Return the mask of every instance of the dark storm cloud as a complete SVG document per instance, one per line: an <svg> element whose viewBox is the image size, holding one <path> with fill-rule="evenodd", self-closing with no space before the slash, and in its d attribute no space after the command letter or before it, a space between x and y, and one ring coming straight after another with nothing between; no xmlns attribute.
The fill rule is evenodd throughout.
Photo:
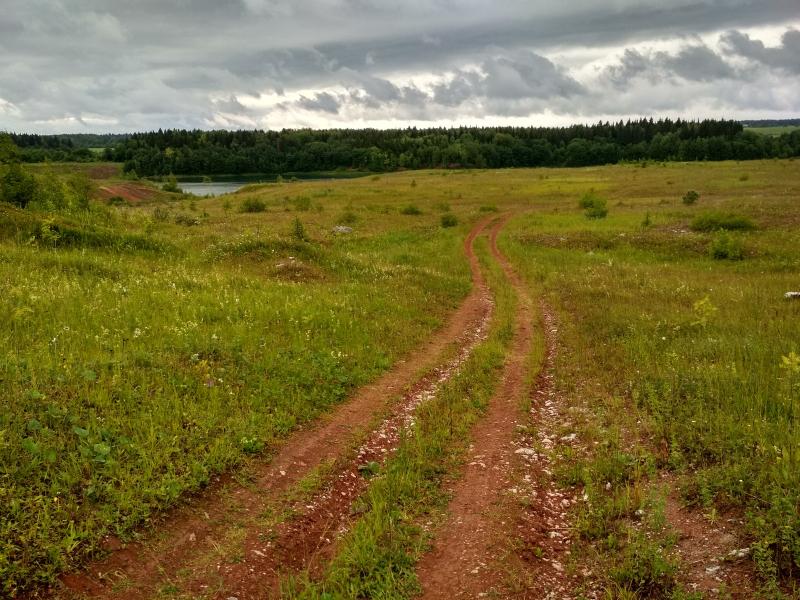
<svg viewBox="0 0 800 600"><path fill-rule="evenodd" d="M787 30L780 45L766 43L751 31L755 26L789 27L800 20L798 0L577 0L555 3L544 0L407 0L402 3L374 0L5 0L0 20L0 128L58 130L72 123L85 123L88 129L130 129L177 126L206 127L229 123L214 116L219 113L269 121L270 108L255 101L266 95L287 96L272 103L284 118L294 109L333 119L438 119L472 117L523 115L528 111L548 111L577 118L594 114L598 95L616 89L647 104L643 82L682 82L703 87L704 95L713 95L711 84L738 80L763 87L771 71L782 72L785 86L797 86L800 33ZM596 81L589 81L580 64L558 60L571 52L619 56L615 64L602 70ZM738 97L749 98L754 110L776 105L762 93L747 94L745 89ZM724 31L724 53L696 36ZM674 40L670 50L650 50L642 44ZM754 64L764 68L765 74L754 74ZM750 63L749 70L735 61Z"/></svg>

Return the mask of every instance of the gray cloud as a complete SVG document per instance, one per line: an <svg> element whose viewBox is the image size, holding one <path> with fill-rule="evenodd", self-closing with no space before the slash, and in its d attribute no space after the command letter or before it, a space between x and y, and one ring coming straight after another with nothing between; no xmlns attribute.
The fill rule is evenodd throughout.
<svg viewBox="0 0 800 600"><path fill-rule="evenodd" d="M662 51L652 52L641 52L637 50L626 49L618 63L606 68L605 74L616 88L624 88L637 78L644 78L651 82L678 77L688 81L709 82L724 79L740 78L744 76L739 73L718 54L705 45L684 46L674 53Z"/></svg>
<svg viewBox="0 0 800 600"><path fill-rule="evenodd" d="M301 97L297 104L301 108L312 111L320 111L335 114L339 113L340 101L333 95L326 92L318 93L312 98Z"/></svg>
<svg viewBox="0 0 800 600"><path fill-rule="evenodd" d="M749 35L736 31L727 32L722 36L723 43L731 53L754 61L773 68L779 68L791 74L800 74L800 31L791 29L782 34L781 45L776 47L767 47L762 41L751 39Z"/></svg>
<svg viewBox="0 0 800 600"><path fill-rule="evenodd" d="M691 110L702 116L734 105L758 111L799 110L789 99L797 84L800 33L788 29L779 45L759 39L749 31L758 26L786 29L800 20L797 0L576 0L557 4L543 0L411 0L401 3L371 0L6 0L0 16L0 128L54 131L66 129L123 130L178 126L199 127L284 125L297 110L309 113L309 123L346 125L353 120L460 120L548 113L579 118L599 116L607 104L602 94L615 94L661 110ZM608 53L621 58L595 77L580 69L580 59L562 59L575 52L586 54L585 63ZM685 86L702 88L703 106L689 101L677 105ZM696 37L722 31L723 52ZM273 95L288 97L269 106L244 100ZM647 50L649 41L671 44L670 50ZM727 82L740 82L735 95L726 89ZM654 84L667 99L652 98ZM783 79L770 79L773 71L782 73ZM779 88L765 92L766 83Z"/></svg>

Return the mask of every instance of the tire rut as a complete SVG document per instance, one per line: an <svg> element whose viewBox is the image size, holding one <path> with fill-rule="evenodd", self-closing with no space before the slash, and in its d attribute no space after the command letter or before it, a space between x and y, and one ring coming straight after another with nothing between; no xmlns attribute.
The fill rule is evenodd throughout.
<svg viewBox="0 0 800 600"><path fill-rule="evenodd" d="M411 385L411 392L403 395L405 403L437 378L435 366L441 363L443 354L456 343L462 345L486 323L488 291L473 246L474 239L487 227L490 217L479 222L469 233L463 245L470 267L474 289L448 321L446 325L421 347L373 383L360 389L353 397L308 429L297 431L280 447L272 460L258 465L251 486L236 485L231 476L221 476L204 492L185 505L169 511L148 533L145 541L125 545L112 538L107 540L108 557L91 563L82 571L62 575L59 587L47 591L50 596L136 599L153 597L166 583L185 578L183 572L205 555L214 554L219 540L232 530L254 526L266 507L277 502L305 476L321 465L343 456L359 434L368 429L376 417L399 395ZM195 580L192 587L204 585Z"/></svg>
<svg viewBox="0 0 800 600"><path fill-rule="evenodd" d="M420 561L417 571L425 599L478 598L496 585L500 578L494 560L504 549L508 526L502 515L503 493L509 488L517 459L514 452L514 443L519 419L523 417L519 402L526 391L526 378L533 337L533 310L530 298L521 280L497 246L498 233L511 215L507 215L491 228L491 251L516 293L518 301L512 345L505 364L501 386L491 401L486 415L473 427L469 461L461 478L453 485L447 520L436 533L432 549Z"/></svg>

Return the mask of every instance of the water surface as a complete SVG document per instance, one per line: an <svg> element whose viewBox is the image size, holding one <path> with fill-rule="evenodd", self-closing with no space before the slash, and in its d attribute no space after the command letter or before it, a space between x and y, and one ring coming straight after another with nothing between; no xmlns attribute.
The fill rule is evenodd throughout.
<svg viewBox="0 0 800 600"><path fill-rule="evenodd" d="M252 182L242 181L196 182L179 181L178 185L184 192L198 196L218 196L236 191Z"/></svg>

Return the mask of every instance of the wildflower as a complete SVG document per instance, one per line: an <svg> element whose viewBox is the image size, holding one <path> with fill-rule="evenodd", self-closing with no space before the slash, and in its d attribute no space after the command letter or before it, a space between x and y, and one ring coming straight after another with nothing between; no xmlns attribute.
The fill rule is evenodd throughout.
<svg viewBox="0 0 800 600"><path fill-rule="evenodd" d="M136 338L140 337L142 333L140 329L138 328L136 328L133 333L133 337Z"/></svg>

